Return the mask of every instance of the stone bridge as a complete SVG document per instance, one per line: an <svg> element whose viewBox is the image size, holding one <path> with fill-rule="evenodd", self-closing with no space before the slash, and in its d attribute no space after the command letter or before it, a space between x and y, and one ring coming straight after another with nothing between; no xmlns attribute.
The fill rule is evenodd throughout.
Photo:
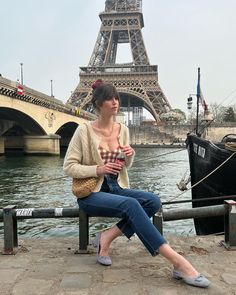
<svg viewBox="0 0 236 295"><path fill-rule="evenodd" d="M49 154L56 155L60 154L60 148L66 147L77 126L89 120L94 119L95 115L79 109L69 104L65 104L61 101L29 88L23 85L23 94L18 94L19 83L0 77L0 154L3 154L7 151L18 150L25 153L36 154Z"/></svg>
<svg viewBox="0 0 236 295"><path fill-rule="evenodd" d="M23 94L17 94L18 83L7 79L0 76L0 155L12 151L19 151L28 154L38 154L59 155L61 150L67 147L70 140L77 126L87 121L95 119L95 115L79 109L67 103L65 104L61 101L29 88L23 85ZM170 145L176 142L183 143L188 132L194 129L194 126L182 125L173 125L169 126L130 126L130 134L131 144L165 144ZM221 126L213 126L208 129L207 138L218 141L226 134L232 133L236 134L236 126Z"/></svg>

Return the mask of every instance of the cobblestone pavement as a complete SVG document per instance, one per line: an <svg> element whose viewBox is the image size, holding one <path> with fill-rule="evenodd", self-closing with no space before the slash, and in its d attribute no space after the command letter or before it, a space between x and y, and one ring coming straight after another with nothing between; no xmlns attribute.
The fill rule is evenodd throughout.
<svg viewBox="0 0 236 295"><path fill-rule="evenodd" d="M225 294L236 294L236 253L225 249L221 244L222 236L187 237L170 235L167 239L172 247L191 261L195 267L211 281L210 288L204 289L188 286L181 281L177 281L171 278L171 267L162 256L151 257L137 238L133 237L130 241L123 237L117 239L112 245L110 254L113 261L112 266L107 267L96 264L96 255L94 249L90 247L90 254L75 254L78 247L78 239L74 238L25 239L19 241L19 252L15 255L0 255L0 295L25 295L96 295L100 294L107 295L160 295ZM0 240L1 250L4 242Z"/></svg>

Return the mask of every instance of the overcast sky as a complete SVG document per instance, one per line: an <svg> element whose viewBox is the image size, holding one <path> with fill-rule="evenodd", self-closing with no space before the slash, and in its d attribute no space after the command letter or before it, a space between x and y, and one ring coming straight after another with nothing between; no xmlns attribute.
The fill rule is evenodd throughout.
<svg viewBox="0 0 236 295"><path fill-rule="evenodd" d="M236 103L236 0L143 0L144 27L142 31L145 44L151 65L158 65L159 71L159 83L173 108L179 108L187 112L186 102L189 93L196 93L197 73L197 67L201 67L201 85L204 96L208 103L222 103L226 106ZM50 95L50 80L53 79L53 88L55 97L65 102L79 82L79 67L87 65L91 56L101 24L98 14L105 9L105 0L11 0L0 0L0 22L1 34L0 57L0 73L5 77L12 80L20 79L20 63L23 62L24 84L34 89ZM125 62L130 61L130 48L126 45L119 49L119 62Z"/></svg>

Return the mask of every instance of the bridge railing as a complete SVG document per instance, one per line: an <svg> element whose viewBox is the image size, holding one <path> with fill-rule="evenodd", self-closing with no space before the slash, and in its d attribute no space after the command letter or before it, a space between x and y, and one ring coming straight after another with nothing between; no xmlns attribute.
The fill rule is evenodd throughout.
<svg viewBox="0 0 236 295"><path fill-rule="evenodd" d="M87 253L87 247L89 243L89 216L83 211L78 208L41 208L35 209L27 208L17 209L15 205L10 205L0 210L0 221L2 220L4 224L4 245L3 254L14 254L17 252L18 244L17 221L21 219L46 218L79 218L79 253ZM162 234L163 221L168 221L195 218L218 216L224 215L225 227L225 237L224 244L227 249L236 249L236 201L227 200L221 205L209 206L186 209L187 208L174 209L157 213L153 218L153 223Z"/></svg>
<svg viewBox="0 0 236 295"><path fill-rule="evenodd" d="M2 77L0 77L0 93L4 95L13 97L17 99L25 101L45 107L57 110L68 113L71 109L63 103L63 102L59 100L30 88L24 85L23 86L23 93L21 94L17 94L18 83L7 79Z"/></svg>
<svg viewBox="0 0 236 295"><path fill-rule="evenodd" d="M74 106L69 104L65 104L61 101L55 98L42 93L23 85L23 94L18 94L17 91L18 83L7 79L0 76L0 94L8 96L30 103L42 106L50 109L55 110L72 115L84 118L89 120L93 120L96 116L95 115L90 113L83 110L82 111L81 109L79 114L75 112L75 108Z"/></svg>

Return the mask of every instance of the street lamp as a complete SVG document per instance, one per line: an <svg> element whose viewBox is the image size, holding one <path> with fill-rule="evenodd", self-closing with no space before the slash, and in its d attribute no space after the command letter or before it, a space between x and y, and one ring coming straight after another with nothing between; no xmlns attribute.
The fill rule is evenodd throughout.
<svg viewBox="0 0 236 295"><path fill-rule="evenodd" d="M190 94L187 100L187 109L190 110L192 109L193 99L191 95L193 94Z"/></svg>
<svg viewBox="0 0 236 295"><path fill-rule="evenodd" d="M54 97L53 92L53 80L50 80L51 86L51 97Z"/></svg>
<svg viewBox="0 0 236 295"><path fill-rule="evenodd" d="M20 63L21 69L21 85L23 85L23 63Z"/></svg>
<svg viewBox="0 0 236 295"><path fill-rule="evenodd" d="M199 137L201 135L198 133L198 129L199 113L199 105L201 93L200 86L200 68L198 68L198 76L197 89L197 93L195 94L189 94L189 96L187 100L187 106L189 110L192 108L192 100L193 100L192 96L196 96L197 98L197 103L196 120L196 133Z"/></svg>
<svg viewBox="0 0 236 295"><path fill-rule="evenodd" d="M199 113L199 95L197 94L189 94L189 97L187 99L187 106L188 110L191 110L192 108L193 101L193 97L191 96L196 96L197 98L197 103L196 118L196 133L198 136L198 129Z"/></svg>

